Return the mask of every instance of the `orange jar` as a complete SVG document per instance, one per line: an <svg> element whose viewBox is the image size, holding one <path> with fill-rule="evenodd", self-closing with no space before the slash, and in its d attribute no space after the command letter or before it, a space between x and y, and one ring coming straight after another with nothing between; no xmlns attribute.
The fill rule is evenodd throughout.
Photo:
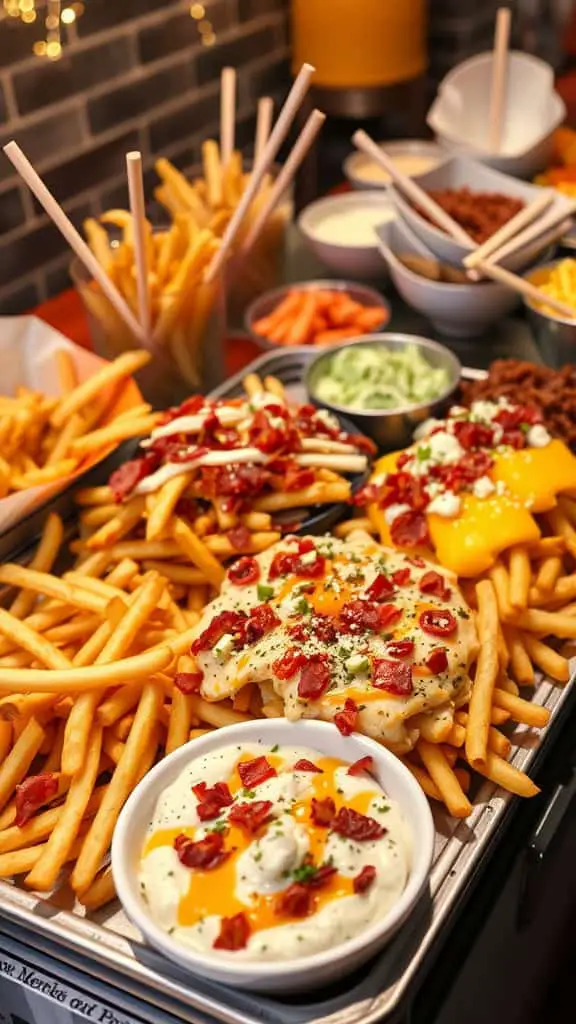
<svg viewBox="0 0 576 1024"><path fill-rule="evenodd" d="M292 0L293 52L293 67L296 73L304 61L309 62L317 69L313 81L316 87L332 89L374 89L405 82L422 74L427 66L426 40L427 20L427 0Z"/></svg>

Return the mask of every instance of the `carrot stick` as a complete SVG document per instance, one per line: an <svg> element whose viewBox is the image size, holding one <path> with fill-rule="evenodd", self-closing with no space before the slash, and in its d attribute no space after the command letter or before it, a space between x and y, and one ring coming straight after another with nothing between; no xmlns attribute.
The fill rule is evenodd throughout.
<svg viewBox="0 0 576 1024"><path fill-rule="evenodd" d="M309 336L311 325L315 315L317 307L315 294L310 291L305 294L299 311L285 340L290 344L304 344Z"/></svg>
<svg viewBox="0 0 576 1024"><path fill-rule="evenodd" d="M314 338L314 344L319 345L330 345L349 338L358 337L362 332L353 327L346 327L344 328L335 328L318 333Z"/></svg>
<svg viewBox="0 0 576 1024"><path fill-rule="evenodd" d="M387 319L387 314L385 308L373 307L366 307L357 315L355 322L363 331L369 331L385 323Z"/></svg>

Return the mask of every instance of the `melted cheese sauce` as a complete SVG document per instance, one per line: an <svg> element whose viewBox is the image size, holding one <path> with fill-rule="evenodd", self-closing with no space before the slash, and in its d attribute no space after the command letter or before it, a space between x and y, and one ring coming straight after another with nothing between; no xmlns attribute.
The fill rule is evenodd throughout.
<svg viewBox="0 0 576 1024"><path fill-rule="evenodd" d="M201 693L207 700L216 701L232 696L248 682L259 683L265 698L271 694L282 697L286 717L293 721L303 717L332 720L350 698L358 705L357 730L383 743L399 754L412 748L419 735L407 718L448 703L468 687L468 669L478 653L475 624L454 576L443 574L451 595L448 601L420 593L419 582L425 573L437 567L425 562L416 567L406 556L394 550L384 549L363 534L362 539L341 541L331 537L314 538L317 551L325 560L325 572L320 579L306 580L291 574L269 581L269 568L278 552L295 550L295 543L286 539L255 558L261 574L258 584L238 587L226 577L219 596L205 608L197 629L198 636L218 613L227 610L247 611L261 603L257 585L269 584L273 592L268 601L281 621L276 628L250 647L219 658L217 648L197 654L197 663L203 674ZM314 633L314 614L336 619L346 603L362 599L376 576L409 569L410 583L396 588L394 594L384 601L402 608L400 617L382 632L340 633L335 644L326 644ZM329 691L316 700L304 699L298 693L299 673L284 681L275 675L273 664L295 646L308 658L327 652L332 679ZM372 686L369 666L372 658L390 658L388 643L406 639L413 642L412 668L413 692L403 697ZM419 615L426 609L451 609L458 627L449 637L427 635L418 625ZM441 647L447 654L447 669L434 676L425 664L431 653ZM312 622L310 638L296 646L288 631L294 624ZM352 673L350 660L359 654L366 657L367 669Z"/></svg>
<svg viewBox="0 0 576 1024"><path fill-rule="evenodd" d="M469 493L462 494L460 511L453 519L434 514L428 515L428 525L436 556L441 565L459 576L477 576L491 567L499 553L514 545L526 544L540 538L540 530L532 514L554 509L558 493L573 493L576 489L576 458L560 440L552 440L544 447L494 453L494 465L486 474L496 484L501 483L505 493L494 493L484 499ZM371 505L370 516L377 527L383 543L393 547L389 526L381 509ZM375 476L394 471L399 453L392 453L377 461L374 470Z"/></svg>
<svg viewBox="0 0 576 1024"><path fill-rule="evenodd" d="M179 942L201 952L247 960L278 960L309 955L342 943L384 916L399 898L407 882L410 868L410 836L399 809L370 775L350 776L347 764L306 748L247 746L230 746L191 761L178 778L160 795L141 856L140 887L154 921ZM227 783L236 803L266 800L271 801L270 821L253 834L235 825L225 825L231 807L224 807L218 819L202 823L197 812L198 801L191 787L201 782L210 787L221 781ZM311 818L311 799L333 798L337 810L345 806L375 819L386 831L379 839L357 842L314 824ZM309 858L317 866L330 862L337 870L326 886L316 891L311 915L301 919L278 913L278 896L299 878L298 872ZM235 852L220 866L210 870L191 869L182 865L173 846L175 838L182 833L198 842L211 830L227 828L224 845ZM212 948L223 919L243 912L250 924L250 935L246 947L231 953ZM278 773L246 793L238 774L237 763L264 755ZM355 894L352 881L367 864L376 867L373 885L364 894ZM322 774L292 770L299 759L307 759L322 769Z"/></svg>

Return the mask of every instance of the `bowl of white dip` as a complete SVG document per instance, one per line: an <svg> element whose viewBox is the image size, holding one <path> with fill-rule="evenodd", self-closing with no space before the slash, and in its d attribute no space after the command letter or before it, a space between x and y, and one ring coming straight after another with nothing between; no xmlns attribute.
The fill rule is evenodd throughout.
<svg viewBox="0 0 576 1024"><path fill-rule="evenodd" d="M387 273L380 256L375 228L395 218L395 210L385 190L366 190L325 197L313 202L302 211L298 219L298 226L309 246L318 258L341 277L357 279L383 279Z"/></svg>
<svg viewBox="0 0 576 1024"><path fill-rule="evenodd" d="M449 154L436 142L422 139L405 139L378 143L379 147L391 158L398 170L408 177L413 177L431 170L449 158ZM391 182L390 175L373 158L362 152L354 151L345 159L343 166L344 173L354 189L363 190L386 188Z"/></svg>
<svg viewBox="0 0 576 1024"><path fill-rule="evenodd" d="M140 783L121 812L112 843L112 866L116 890L127 914L151 945L192 973L240 988L267 991L296 991L323 985L357 968L382 948L412 912L427 884L433 854L434 828L428 803L415 779L396 756L361 734L343 735L332 724L311 720L270 719L244 723L218 730L192 741L163 760Z"/></svg>

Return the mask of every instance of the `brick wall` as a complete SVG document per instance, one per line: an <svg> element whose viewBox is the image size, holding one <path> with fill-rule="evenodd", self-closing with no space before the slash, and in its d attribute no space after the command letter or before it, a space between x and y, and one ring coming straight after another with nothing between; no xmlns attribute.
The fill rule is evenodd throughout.
<svg viewBox="0 0 576 1024"><path fill-rule="evenodd" d="M198 161L201 140L217 133L219 102L219 73L227 63L238 68L237 145L249 147L254 135L256 99L266 93L281 99L288 81L288 0L204 0L205 16L212 24L216 40L212 46L203 46L197 22L190 15L190 0L85 0L85 14L65 32L63 59L54 64L32 55L31 46L40 33L11 19L0 22L0 145L14 137L76 224L110 206L127 205L124 153L139 148L145 160L147 193L150 197L155 178L152 167L154 158L164 154L183 170ZM69 251L63 239L15 175L8 160L0 152L0 314L20 313L68 285Z"/></svg>

